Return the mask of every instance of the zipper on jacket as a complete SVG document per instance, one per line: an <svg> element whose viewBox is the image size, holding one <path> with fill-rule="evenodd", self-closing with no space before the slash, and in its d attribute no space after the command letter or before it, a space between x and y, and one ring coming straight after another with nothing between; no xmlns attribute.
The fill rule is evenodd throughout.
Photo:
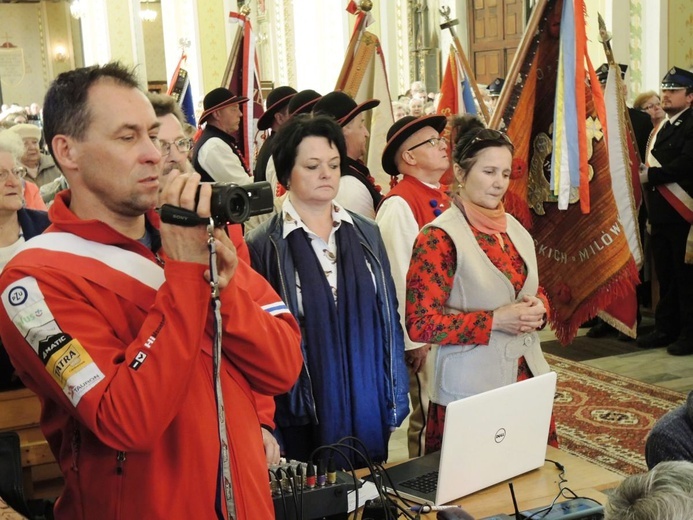
<svg viewBox="0 0 693 520"><path fill-rule="evenodd" d="M393 328L391 316L391 306L387 289L387 282L385 279L383 267L381 263L368 244L361 242L363 247L369 252L374 262L378 265L379 269L380 277L383 289L383 297L386 307L386 311L385 315L387 320L387 326L390 336L390 371L391 391L393 415L396 425L397 423L397 404L395 383L394 370L394 366L395 362L394 357L394 347L393 349L395 334Z"/></svg>
<svg viewBox="0 0 693 520"><path fill-rule="evenodd" d="M118 451L117 453L116 460L116 474L120 476L121 475L123 474L123 466L126 459L126 453L122 451Z"/></svg>
<svg viewBox="0 0 693 520"><path fill-rule="evenodd" d="M80 430L75 423L73 429L71 441L71 446L72 464L71 466L72 470L76 472L79 471L78 463L79 459L79 454L81 442Z"/></svg>
<svg viewBox="0 0 693 520"><path fill-rule="evenodd" d="M288 300L288 292L286 283L281 266L281 259L279 253L279 249L274 239L271 235L269 238L273 245L277 261L277 265L281 286L286 299ZM306 359L303 355L303 350L302 348L303 366L304 366L309 383L309 388L311 400L311 406L313 418L318 425L320 422L317 416L314 393L313 391L312 380ZM300 318L295 317L296 321L298 322Z"/></svg>

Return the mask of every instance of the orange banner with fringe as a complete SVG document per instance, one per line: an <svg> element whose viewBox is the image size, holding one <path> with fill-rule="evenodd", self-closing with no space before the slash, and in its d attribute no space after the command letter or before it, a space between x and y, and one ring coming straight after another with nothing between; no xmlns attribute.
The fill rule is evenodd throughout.
<svg viewBox="0 0 693 520"><path fill-rule="evenodd" d="M540 280L550 299L552 310L551 324L560 342L567 344L574 338L580 325L616 299L625 295L634 289L638 279L637 269L622 227L612 189L606 140L606 122L603 97L593 69L586 55L584 62L577 64L575 82L584 84L589 81L594 88L575 89L575 99L571 100L577 107L579 134L585 141L576 144L585 152L586 175L580 175L581 185L571 188L569 206L564 210L559 210L557 196L550 187L551 162L555 147L553 128L558 79L559 44L563 0L550 0L540 3L540 11L532 14L538 18L537 30L524 34L530 41L520 46L526 50L518 66L513 66L515 75L506 79L506 87L511 91L498 110L501 114L497 127L504 125L515 146L515 153L511 185L505 199L505 207L527 227L535 240ZM574 9L577 16L583 17L582 1L575 0ZM590 202L581 204L581 198L586 196Z"/></svg>

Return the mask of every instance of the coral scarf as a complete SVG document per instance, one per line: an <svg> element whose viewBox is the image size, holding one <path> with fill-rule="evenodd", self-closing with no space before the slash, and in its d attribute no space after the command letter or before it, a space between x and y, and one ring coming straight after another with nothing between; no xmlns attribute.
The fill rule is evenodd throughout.
<svg viewBox="0 0 693 520"><path fill-rule="evenodd" d="M455 195L454 200L458 208L464 213L472 227L485 234L493 235L506 232L507 226L507 216L502 202L500 202L497 208L493 209L485 208L467 200L462 199L459 195Z"/></svg>

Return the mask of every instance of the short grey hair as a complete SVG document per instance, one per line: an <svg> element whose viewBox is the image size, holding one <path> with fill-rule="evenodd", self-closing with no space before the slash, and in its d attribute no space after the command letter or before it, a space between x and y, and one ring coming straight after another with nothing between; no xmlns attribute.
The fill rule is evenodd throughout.
<svg viewBox="0 0 693 520"><path fill-rule="evenodd" d="M24 154L25 150L23 140L16 132L9 130L2 130L0 133L0 152L6 152L11 154L14 158L15 162L19 163Z"/></svg>
<svg viewBox="0 0 693 520"><path fill-rule="evenodd" d="M693 463L686 461L666 461L658 464L647 473L627 477L609 496L608 504L605 509L605 520L674 520L693 519Z"/></svg>

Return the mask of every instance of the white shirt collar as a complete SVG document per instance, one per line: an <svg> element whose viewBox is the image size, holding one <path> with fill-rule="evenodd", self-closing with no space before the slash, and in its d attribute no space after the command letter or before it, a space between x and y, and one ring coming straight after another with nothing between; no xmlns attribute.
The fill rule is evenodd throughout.
<svg viewBox="0 0 693 520"><path fill-rule="evenodd" d="M290 196L286 196L282 205L283 223L282 238L286 238L288 234L300 228L312 235L315 235L305 224L290 200ZM350 214L342 207L333 201L331 214L333 223L334 230L338 229L343 221L353 225L353 220Z"/></svg>

